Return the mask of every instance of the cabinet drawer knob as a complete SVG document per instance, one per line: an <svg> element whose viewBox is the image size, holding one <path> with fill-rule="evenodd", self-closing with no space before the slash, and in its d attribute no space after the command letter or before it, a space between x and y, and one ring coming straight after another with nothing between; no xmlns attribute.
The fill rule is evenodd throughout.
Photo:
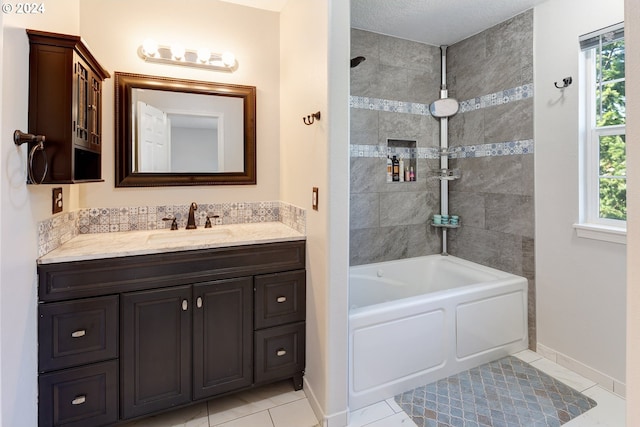
<svg viewBox="0 0 640 427"><path fill-rule="evenodd" d="M80 395L78 396L71 401L72 405L80 405L85 403L86 401L86 396L84 395Z"/></svg>
<svg viewBox="0 0 640 427"><path fill-rule="evenodd" d="M188 303L186 299L184 301L183 299L182 306L182 310L185 311L188 309Z"/></svg>
<svg viewBox="0 0 640 427"><path fill-rule="evenodd" d="M71 336L74 338L78 338L82 337L86 335L86 330L82 329L83 330L78 330L71 333Z"/></svg>
<svg viewBox="0 0 640 427"><path fill-rule="evenodd" d="M282 303L286 302L287 298L285 296L281 296L276 299L276 300L278 303Z"/></svg>
<svg viewBox="0 0 640 427"><path fill-rule="evenodd" d="M282 356L286 355L287 351L284 349L280 349L278 350L277 350L276 354L278 357L282 357Z"/></svg>
<svg viewBox="0 0 640 427"><path fill-rule="evenodd" d="M203 302L202 297L198 297L196 301L197 308L202 308Z"/></svg>

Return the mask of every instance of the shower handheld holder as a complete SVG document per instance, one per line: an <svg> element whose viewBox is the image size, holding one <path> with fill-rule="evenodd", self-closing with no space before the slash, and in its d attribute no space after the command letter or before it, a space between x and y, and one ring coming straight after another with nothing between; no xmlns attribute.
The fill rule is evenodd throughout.
<svg viewBox="0 0 640 427"><path fill-rule="evenodd" d="M46 177L48 170L48 161L44 145L45 139L45 135L36 135L22 132L19 130L15 130L13 137L14 143L19 146L25 143L32 144L28 157L28 163L27 167L28 171L28 183L38 184L42 184ZM44 167L43 173L39 180L36 180L34 175L33 168L34 157L36 152L41 152L43 157Z"/></svg>

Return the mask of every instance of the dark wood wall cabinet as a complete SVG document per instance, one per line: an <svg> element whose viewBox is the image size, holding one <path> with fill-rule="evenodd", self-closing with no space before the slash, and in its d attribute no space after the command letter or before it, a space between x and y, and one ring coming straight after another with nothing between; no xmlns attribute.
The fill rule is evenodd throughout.
<svg viewBox="0 0 640 427"><path fill-rule="evenodd" d="M29 133L45 136L44 148L46 156L34 154L32 167L34 176L40 178L45 172L45 158L49 169L41 183L68 183L101 181L102 115L102 82L111 76L96 60L80 37L26 29L30 44L29 77ZM34 143L29 143L30 151Z"/></svg>
<svg viewBox="0 0 640 427"><path fill-rule="evenodd" d="M305 242L297 241L61 263L38 264L39 286L38 322L39 402L39 426L69 426L86 427L110 425L291 377L295 390L301 389L305 357Z"/></svg>

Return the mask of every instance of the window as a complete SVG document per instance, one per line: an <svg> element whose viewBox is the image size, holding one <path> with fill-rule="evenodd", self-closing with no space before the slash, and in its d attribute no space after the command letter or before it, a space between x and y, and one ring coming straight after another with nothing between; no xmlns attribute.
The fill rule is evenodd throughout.
<svg viewBox="0 0 640 427"><path fill-rule="evenodd" d="M626 229L626 164L625 131L626 112L625 105L625 51L623 25L618 24L579 38L584 57L584 134L582 200L581 224L621 230Z"/></svg>

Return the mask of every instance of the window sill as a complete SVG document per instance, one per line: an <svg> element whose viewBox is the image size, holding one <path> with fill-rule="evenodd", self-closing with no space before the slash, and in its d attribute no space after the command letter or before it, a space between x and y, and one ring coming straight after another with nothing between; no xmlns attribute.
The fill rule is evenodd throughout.
<svg viewBox="0 0 640 427"><path fill-rule="evenodd" d="M585 223L581 224L574 224L573 226L576 230L577 236L581 238L585 238L621 244L626 244L626 228L620 227L608 226L596 224L588 224Z"/></svg>

